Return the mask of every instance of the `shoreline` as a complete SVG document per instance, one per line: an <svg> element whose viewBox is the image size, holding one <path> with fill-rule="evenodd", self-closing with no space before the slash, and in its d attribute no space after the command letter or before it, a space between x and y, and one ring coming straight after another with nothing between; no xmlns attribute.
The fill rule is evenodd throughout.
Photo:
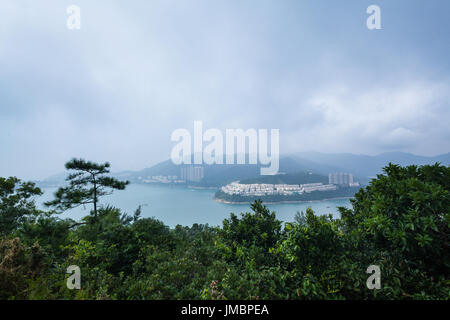
<svg viewBox="0 0 450 320"><path fill-rule="evenodd" d="M348 197L339 197L329 198L318 200L289 200L283 201L269 202L265 202L263 199L263 204L289 204L302 203L317 202L335 200L351 199L352 197L346 196ZM213 200L219 203L235 205L242 204L250 204L254 202L252 201L234 202L222 199L219 199L215 197L214 196Z"/></svg>

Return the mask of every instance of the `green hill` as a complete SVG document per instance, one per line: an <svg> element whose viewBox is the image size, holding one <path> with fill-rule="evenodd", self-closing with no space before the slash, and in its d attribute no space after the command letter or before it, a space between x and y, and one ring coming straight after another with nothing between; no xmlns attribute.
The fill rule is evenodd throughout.
<svg viewBox="0 0 450 320"><path fill-rule="evenodd" d="M299 172L297 173L280 174L272 176L261 176L254 178L241 180L240 183L245 184L296 184L317 183L321 183L328 184L328 177L322 175L306 172Z"/></svg>

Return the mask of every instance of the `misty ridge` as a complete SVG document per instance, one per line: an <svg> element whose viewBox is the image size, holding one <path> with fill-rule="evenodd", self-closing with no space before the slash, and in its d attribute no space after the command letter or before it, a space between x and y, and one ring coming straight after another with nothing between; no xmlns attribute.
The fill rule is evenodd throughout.
<svg viewBox="0 0 450 320"><path fill-rule="evenodd" d="M422 165L438 163L445 165L450 165L450 153L443 154L431 157L415 155L410 153L398 152L383 153L375 156L346 153L336 153L338 154L315 152L301 152L293 154L285 155L280 155L280 165L279 174L308 172L325 176L333 172L352 172L356 179L365 185L378 174L382 174L382 168L389 163L397 164L402 166L415 165ZM203 186L215 187L227 184L235 180L250 179L260 177L260 164L215 164L211 165L201 165L204 169L204 177L202 183ZM128 180L132 183L139 183L139 177L158 176L179 176L181 169L184 165L175 165L170 159L138 171L112 171L112 175L118 178ZM42 186L57 186L63 183L68 174L66 173L60 173L36 182Z"/></svg>

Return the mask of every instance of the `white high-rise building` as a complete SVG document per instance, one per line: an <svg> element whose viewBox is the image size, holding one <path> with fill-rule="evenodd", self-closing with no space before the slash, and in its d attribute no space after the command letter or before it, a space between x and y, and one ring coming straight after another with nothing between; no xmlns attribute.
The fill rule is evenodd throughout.
<svg viewBox="0 0 450 320"><path fill-rule="evenodd" d="M352 174L350 173L345 173L341 172L339 173L329 173L329 184L339 185L344 186L349 186L354 185L354 179Z"/></svg>
<svg viewBox="0 0 450 320"><path fill-rule="evenodd" d="M195 182L200 182L204 177L204 168L201 166L184 166L182 167L181 168L181 179L186 181Z"/></svg>

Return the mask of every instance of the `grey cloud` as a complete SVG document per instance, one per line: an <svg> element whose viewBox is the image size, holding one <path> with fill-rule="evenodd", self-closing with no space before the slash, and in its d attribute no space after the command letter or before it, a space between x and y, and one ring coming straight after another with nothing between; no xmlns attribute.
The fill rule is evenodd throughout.
<svg viewBox="0 0 450 320"><path fill-rule="evenodd" d="M292 1L259 1L257 7L254 1L135 1L128 3L121 1L6 1L0 4L4 17L0 21L0 142L4 151L0 163L0 176L17 175L27 178L43 177L62 170L64 162L75 155L98 161L111 160L114 169L138 169L169 158L171 146L170 133L179 127L192 130L193 120L203 120L207 128L280 128L282 152L307 150L366 153L384 152L396 148L421 154L449 152L449 85L448 46L434 38L425 38L420 30L449 29L448 21L430 18L415 27L409 19L421 16L421 9L408 9L409 16L393 16L400 8L398 4L385 4L386 28L380 33L370 33L364 26L364 3L357 1L340 4L323 1L306 2ZM74 2L82 8L82 28L79 32L65 29L66 7ZM431 5L426 9L439 16L444 9ZM407 35L401 26L410 28Z"/></svg>

